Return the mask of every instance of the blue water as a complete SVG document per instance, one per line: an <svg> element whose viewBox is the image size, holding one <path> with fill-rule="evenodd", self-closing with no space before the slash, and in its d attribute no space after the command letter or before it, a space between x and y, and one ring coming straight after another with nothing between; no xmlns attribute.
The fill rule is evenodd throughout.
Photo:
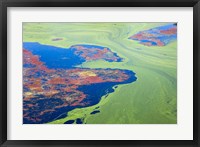
<svg viewBox="0 0 200 147"><path fill-rule="evenodd" d="M96 48L102 50L105 48L107 48L110 52L111 50L109 48L95 45L90 45L80 44L76 44L78 45L74 45L70 47L70 49L75 50L76 50L76 46L80 46L84 47L88 49L91 49ZM117 61L116 62L121 62L124 60L118 56L117 53L113 53L113 56L118 57ZM88 54L88 56L92 56L96 54L98 52L94 50L91 50L90 54ZM114 62L113 60L109 59L104 59L109 62Z"/></svg>
<svg viewBox="0 0 200 147"><path fill-rule="evenodd" d="M178 25L176 24L170 24L166 25L158 27L143 31L138 32L140 33L145 32L149 34L153 34L157 36L149 37L147 38L149 39L139 40L141 44L142 43L148 43L148 42L152 44L154 46L158 45L157 44L156 42L150 40L151 38L155 38L158 39L166 45L171 42L177 39L177 33L175 34L161 34L160 31L169 30L169 29L174 27ZM133 40L137 40L139 39L135 39Z"/></svg>
<svg viewBox="0 0 200 147"><path fill-rule="evenodd" d="M73 124L74 122L74 120L69 120L64 123L65 124Z"/></svg>
<svg viewBox="0 0 200 147"><path fill-rule="evenodd" d="M133 82L137 80L136 76L135 78L135 73L131 71L127 70L122 70L127 74L128 74L130 78L122 82L112 82L98 83L87 85L83 85L78 87L78 91L79 90L83 92L87 95L87 99L86 97L82 102L90 102L87 106L95 105L95 104L99 103L100 100L102 96L103 96L110 93L114 92L114 89L111 87L115 87L113 86L120 84L125 84Z"/></svg>
<svg viewBox="0 0 200 147"><path fill-rule="evenodd" d="M166 25L154 28L154 29L163 30L167 30L175 26L175 24L170 24Z"/></svg>
<svg viewBox="0 0 200 147"><path fill-rule="evenodd" d="M125 81L121 82L109 82L93 84L87 85L79 86L78 90L84 92L87 96L88 97L81 102L87 104L83 106L67 106L60 108L55 109L55 111L51 112L47 112L40 116L39 119L42 119L36 122L23 118L23 123L26 124L35 124L33 123L40 124L50 122L54 120L66 117L68 112L76 108L80 108L94 105L98 103L103 95L108 95L108 93L114 92L113 86L120 84L124 84L129 83L136 81L135 73L131 71L127 70L122 70L127 74L128 74L130 78ZM27 42L23 43L23 48L30 51L35 55L38 55L41 61L45 63L45 65L49 68L57 69L60 68L69 69L76 68L73 66L77 65L82 64L85 60L78 56L74 54L74 50L72 49L68 49L62 48L46 45L42 45L38 43L34 42ZM42 95L38 95L34 98L30 100L32 101L24 101L23 104L24 110L28 111L29 112L29 116L36 116L43 111L50 109L54 109L57 106L63 105L63 101L55 96L50 99L46 98ZM40 72L38 72L33 75L35 77L39 77L43 74ZM74 119L69 121L65 122L67 124L74 123ZM30 107L26 106L29 104L37 104L36 106ZM77 119L76 122L81 124L82 119ZM27 68L30 67L32 66L27 64L23 66ZM90 48L92 48L95 46L89 45L84 45ZM31 91L28 89L24 89L24 91ZM104 48L98 46L98 48ZM88 70L90 70L89 67ZM112 69L107 69L110 70Z"/></svg>
<svg viewBox="0 0 200 147"><path fill-rule="evenodd" d="M26 124L41 124L50 122L57 119L65 118L67 116L67 112L71 111L72 110L77 107L72 106L68 106L59 108L56 109L56 111L48 112L45 113L39 117L38 116L39 113L46 110L47 109L54 109L55 107L63 104L63 101L61 99L57 98L45 98L44 96L40 95L37 96L39 97L32 98L31 101L23 101L23 108L29 110L26 110L26 112L28 111L29 112L29 116L37 116L37 118L41 119L39 122L39 120L36 122L29 120L24 117L23 119L23 123ZM27 107L27 104L38 104L34 106L30 108L31 107ZM24 112L25 114L25 110Z"/></svg>
<svg viewBox="0 0 200 147"><path fill-rule="evenodd" d="M76 120L76 124L83 124L83 121L79 118L77 119Z"/></svg>
<svg viewBox="0 0 200 147"><path fill-rule="evenodd" d="M140 40L140 43L148 43L148 42L152 44L153 45L157 45L157 43L149 40Z"/></svg>
<svg viewBox="0 0 200 147"><path fill-rule="evenodd" d="M74 54L75 51L70 49L57 47L47 45L43 45L36 42L24 42L23 44L23 48L25 48L27 50L31 51L34 55L38 55L40 59L40 61L44 62L47 67L49 68L53 68L55 69L60 68L64 68L66 69L74 67L74 66L82 64L82 63L86 61L82 58Z"/></svg>
<svg viewBox="0 0 200 147"><path fill-rule="evenodd" d="M154 37L162 41L162 43L163 41L165 45L177 39L177 34L169 35L164 34L160 34L157 30L161 31L162 29L162 31L166 30L170 30L169 29L174 27L176 25L174 24L170 24L168 25L162 26L151 29L147 31L148 33L157 35L157 37ZM152 45L157 45L156 43L152 41L152 42L150 41L148 41L152 43ZM144 40L141 41L144 42Z"/></svg>
<svg viewBox="0 0 200 147"><path fill-rule="evenodd" d="M95 114L101 112L98 110L96 110L90 113L91 114Z"/></svg>
<svg viewBox="0 0 200 147"><path fill-rule="evenodd" d="M77 48L73 47L78 45L71 46L70 48L64 48L47 45L45 45L35 42L24 42L23 44L23 48L30 51L35 55L38 55L40 60L40 61L44 62L47 67L51 69L53 68L56 69L61 68L68 69L81 64L86 61L84 58L75 54L76 49ZM79 45L87 48L88 49L96 48L100 49L104 49L104 47L95 45L89 45L79 44ZM97 53L96 52L95 50L91 51L91 53L87 56L92 56ZM121 58L117 58L119 59L115 62L122 62L123 59ZM112 60L106 59L105 60L109 62L113 62ZM115 52L114 55L114 56L119 57Z"/></svg>

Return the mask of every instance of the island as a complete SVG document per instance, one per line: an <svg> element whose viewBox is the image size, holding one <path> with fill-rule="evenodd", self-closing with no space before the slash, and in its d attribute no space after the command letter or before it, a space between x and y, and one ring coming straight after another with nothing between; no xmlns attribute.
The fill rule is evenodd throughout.
<svg viewBox="0 0 200 147"><path fill-rule="evenodd" d="M85 45L81 44L72 46L68 48L60 48L58 47L40 44L36 42L24 42L23 45L23 124L38 124L47 123L67 116L67 112L68 112L76 108L88 107L97 104L101 99L101 97L109 93L114 92L114 87L117 88L116 85L129 83L133 82L137 79L133 71L124 69L96 68L79 68L75 66L84 62L101 59L110 62L121 62L124 60L107 47L103 47L94 45Z"/></svg>
<svg viewBox="0 0 200 147"><path fill-rule="evenodd" d="M138 33L133 35L129 37L129 39L139 41L139 43L144 45L147 46L164 46L168 44L173 41L176 41L177 37L177 24L175 23L171 24L170 24L158 27L143 31L138 32Z"/></svg>

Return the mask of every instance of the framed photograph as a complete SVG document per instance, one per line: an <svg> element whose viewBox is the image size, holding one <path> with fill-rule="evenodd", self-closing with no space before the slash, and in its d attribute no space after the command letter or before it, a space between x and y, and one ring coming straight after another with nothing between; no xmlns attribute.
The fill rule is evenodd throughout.
<svg viewBox="0 0 200 147"><path fill-rule="evenodd" d="M0 139L2 147L25 146L99 146L155 146L199 146L199 95L198 91L199 85L199 24L200 9L198 0L148 0L127 0L123 1L119 0L98 1L86 0L30 0L26 1L20 0L2 0L1 5L1 42L0 65L1 71L0 124L1 134Z"/></svg>

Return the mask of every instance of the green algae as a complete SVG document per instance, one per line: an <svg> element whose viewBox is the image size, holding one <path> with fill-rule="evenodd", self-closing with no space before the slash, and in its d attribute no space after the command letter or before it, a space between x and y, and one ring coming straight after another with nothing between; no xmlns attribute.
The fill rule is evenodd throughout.
<svg viewBox="0 0 200 147"><path fill-rule="evenodd" d="M131 70L136 73L137 81L129 84L119 85L115 90L115 92L111 93L107 96L103 96L100 102L96 105L84 108L78 108L68 112L67 117L62 119L56 120L49 123L50 124L62 124L69 120L74 120L78 118L83 118L84 122L82 123L93 124L177 124L177 42L174 42L162 47L150 46L152 47L145 46L140 44L136 41L128 39L132 34L155 27L164 25L167 23L23 23L23 42L37 42L44 44L67 48L72 45L79 44L89 44L109 47L112 51L117 53L120 57L124 58L124 62L108 62L101 60L84 63L78 67L99 68L115 68ZM89 114L94 111L97 106L100 113L93 115ZM52 40L56 38L62 38L62 40L54 41Z"/></svg>

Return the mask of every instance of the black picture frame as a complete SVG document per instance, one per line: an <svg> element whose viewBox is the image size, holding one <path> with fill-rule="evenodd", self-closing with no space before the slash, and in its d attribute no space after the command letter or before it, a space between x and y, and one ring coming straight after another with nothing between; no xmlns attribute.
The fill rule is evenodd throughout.
<svg viewBox="0 0 200 147"><path fill-rule="evenodd" d="M182 147L195 147L200 146L199 135L200 129L199 125L200 119L199 83L200 84L199 78L200 70L200 54L199 50L200 40L200 4L199 0L94 0L31 0L1 0L0 5L0 27L1 33L0 43L1 47L0 52L0 112L0 145L3 147L9 147L34 146L38 147L49 146L72 146L76 147L83 146L135 146L142 147L153 146L166 147L170 146L173 147L177 146ZM193 120L194 124L193 131L193 140L119 140L115 141L109 140L87 140L83 141L79 140L43 140L7 140L7 8L9 7L193 7L193 71L194 75L193 84Z"/></svg>

